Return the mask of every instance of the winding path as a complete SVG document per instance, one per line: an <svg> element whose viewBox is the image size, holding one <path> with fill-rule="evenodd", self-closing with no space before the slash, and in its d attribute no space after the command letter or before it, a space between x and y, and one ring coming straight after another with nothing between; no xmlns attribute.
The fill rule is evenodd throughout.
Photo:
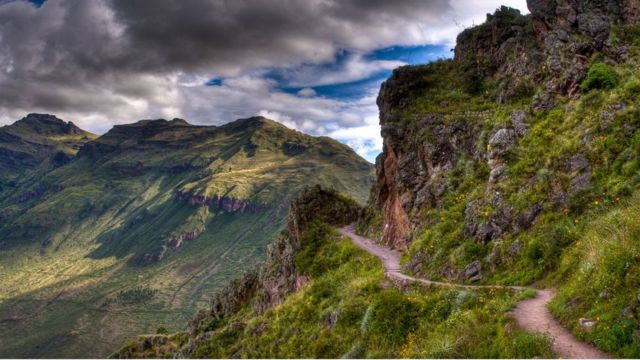
<svg viewBox="0 0 640 360"><path fill-rule="evenodd" d="M519 291L529 289L537 292L536 297L520 301L512 314L519 326L526 331L547 334L552 341L552 346L555 353L562 358L594 358L613 358L608 354L603 352L588 344L579 341L575 337L553 318L546 305L550 302L554 295L551 290L541 290L529 287L517 286L487 285L471 285L432 281L406 275L401 272L400 259L402 253L379 245L370 240L355 234L353 224L337 229L341 234L350 238L354 244L380 259L384 265L386 276L401 280L414 281L429 286L439 286L469 289L510 289Z"/></svg>

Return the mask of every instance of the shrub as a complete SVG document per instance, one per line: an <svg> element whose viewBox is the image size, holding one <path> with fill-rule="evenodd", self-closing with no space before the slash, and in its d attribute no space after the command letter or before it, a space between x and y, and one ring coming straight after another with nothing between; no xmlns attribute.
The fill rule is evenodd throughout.
<svg viewBox="0 0 640 360"><path fill-rule="evenodd" d="M165 335L169 333L168 329L167 329L163 326L161 326L157 328L156 333L157 334L165 334Z"/></svg>
<svg viewBox="0 0 640 360"><path fill-rule="evenodd" d="M403 343L408 333L414 330L418 324L419 312L419 306L396 291L384 291L380 295L371 305L371 312L368 317L367 326L367 330L373 337L385 342L391 346L396 346Z"/></svg>
<svg viewBox="0 0 640 360"><path fill-rule="evenodd" d="M593 89L607 89L615 87L618 83L619 79L614 69L610 66L606 64L602 63L594 63L589 70L586 78L581 85L581 90L586 91Z"/></svg>
<svg viewBox="0 0 640 360"><path fill-rule="evenodd" d="M154 297L157 291L146 287L139 287L141 286L131 289L120 291L116 294L116 301L122 305L145 304L151 301Z"/></svg>
<svg viewBox="0 0 640 360"><path fill-rule="evenodd" d="M633 97L639 94L640 94L640 81L634 81L627 83L624 87L624 93L626 97Z"/></svg>
<svg viewBox="0 0 640 360"><path fill-rule="evenodd" d="M550 344L549 340L542 335L538 334L521 334L516 336L513 342L514 349L518 355L524 358L532 358L551 353Z"/></svg>

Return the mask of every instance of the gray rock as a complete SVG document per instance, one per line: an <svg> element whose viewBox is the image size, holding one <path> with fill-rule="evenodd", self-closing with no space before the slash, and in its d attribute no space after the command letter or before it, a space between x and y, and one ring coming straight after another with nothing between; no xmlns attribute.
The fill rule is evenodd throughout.
<svg viewBox="0 0 640 360"><path fill-rule="evenodd" d="M591 177L591 168L587 159L583 154L576 154L570 158L567 164L567 168L572 174L572 178L570 183L573 190L580 189L585 187L589 185Z"/></svg>
<svg viewBox="0 0 640 360"><path fill-rule="evenodd" d="M583 154L576 154L570 158L567 165L568 165L569 171L574 172L581 171L590 167L587 159L586 158Z"/></svg>
<svg viewBox="0 0 640 360"><path fill-rule="evenodd" d="M589 185L590 181L590 174L586 173L585 174L581 174L575 177L571 180L571 187L575 189L578 189L583 188Z"/></svg>
<svg viewBox="0 0 640 360"><path fill-rule="evenodd" d="M521 241L519 240L517 240L512 243L509 246L507 250L507 253L513 257L517 256L521 251L523 247L523 245Z"/></svg>
<svg viewBox="0 0 640 360"><path fill-rule="evenodd" d="M496 233L496 229L492 226L488 224L484 224L486 225L481 226L477 232L476 235L476 239L480 242L484 244L485 244L491 241Z"/></svg>
<svg viewBox="0 0 640 360"><path fill-rule="evenodd" d="M621 317L630 319L635 318L636 315L634 307L631 305L629 305L624 308L621 313Z"/></svg>
<svg viewBox="0 0 640 360"><path fill-rule="evenodd" d="M592 37L597 40L602 41L608 36L609 22L601 15L593 13L582 13L577 16L578 27L579 31Z"/></svg>
<svg viewBox="0 0 640 360"><path fill-rule="evenodd" d="M491 168L491 170L489 176L489 181L494 183L501 179L505 172L506 167L502 164L498 164Z"/></svg>
<svg viewBox="0 0 640 360"><path fill-rule="evenodd" d="M514 147L516 143L516 138L514 130L502 128L498 130L491 138L489 141L490 148L489 159L494 159L503 155Z"/></svg>
<svg viewBox="0 0 640 360"><path fill-rule="evenodd" d="M469 280L473 282L478 281L482 279L481 270L481 265L480 261L476 260L464 267L462 274L463 278Z"/></svg>
<svg viewBox="0 0 640 360"><path fill-rule="evenodd" d="M518 136L523 136L527 134L528 130L526 124L528 119L526 114L524 110L516 110L511 117L511 123L515 130Z"/></svg>
<svg viewBox="0 0 640 360"><path fill-rule="evenodd" d="M517 216L515 224L518 230L526 230L530 228L533 224L544 208L542 203L538 203L531 206Z"/></svg>
<svg viewBox="0 0 640 360"><path fill-rule="evenodd" d="M429 262L432 256L426 254L421 250L409 259L409 260L403 267L403 271L416 275L422 275L424 270L424 263Z"/></svg>
<svg viewBox="0 0 640 360"><path fill-rule="evenodd" d="M596 320L585 318L580 318L579 320L579 324L582 330L588 332L592 331L598 323Z"/></svg>
<svg viewBox="0 0 640 360"><path fill-rule="evenodd" d="M414 206L419 207L428 202L431 202L432 199L431 188L429 184L425 184L416 194L415 200L414 202Z"/></svg>

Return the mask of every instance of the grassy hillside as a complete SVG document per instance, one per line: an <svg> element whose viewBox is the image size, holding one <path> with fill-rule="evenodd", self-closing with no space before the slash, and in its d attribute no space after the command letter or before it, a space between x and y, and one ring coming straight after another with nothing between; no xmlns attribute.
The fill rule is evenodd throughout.
<svg viewBox="0 0 640 360"><path fill-rule="evenodd" d="M639 77L637 63L631 62L606 67L616 75L615 83L590 88L590 75L584 80L582 96L560 98L552 110L527 114L527 130L504 155L504 168L499 180L492 184L490 165L464 153L442 180L447 189L438 197L438 206L417 208L412 215L421 225L412 235L405 265L407 271L436 279L470 281L464 271L476 260L482 265L480 283L521 285L534 283L559 289L559 295L554 301L552 310L577 335L604 350L626 357L637 357L640 353L638 310L638 266L637 245L640 235L634 225L638 214L636 205L640 176L638 170L640 113L637 107ZM413 105L405 110L407 115L426 112L442 114L444 124L453 124L463 117L478 136L471 151L488 156L492 149L490 138L501 129L512 127L513 114L530 105L530 98L523 98L508 104L497 104L484 94L474 95L464 91L464 74L458 71L455 63L449 61L405 70L430 86L420 89L412 95ZM469 226L492 231L503 226L503 233L484 236L468 231ZM581 328L580 318L596 320L597 324L593 330ZM426 141L418 132L412 142ZM438 99L447 99L448 106L437 105ZM449 86L453 82L460 89L452 93ZM595 58L593 66L601 64Z"/></svg>
<svg viewBox="0 0 640 360"><path fill-rule="evenodd" d="M221 313L217 311L219 300L212 301L212 307L193 322L188 331L167 335L161 334L144 336L119 351L114 357L149 357L260 358L328 358L463 357L472 358L552 356L547 340L541 336L523 333L506 314L523 294L514 295L508 290L473 290L430 288L407 284L394 284L384 276L384 271L378 259L357 248L346 238L342 238L332 227L352 221L347 216L336 214L336 210L344 201L338 195L307 192L299 202L319 204L306 209L293 207L290 217L300 227L283 232L272 248L289 247L294 249L285 256L272 255L258 271L266 274L257 285L287 282L288 277L303 285L275 306L264 309L260 305L265 293L255 290L245 290L252 282L236 282L219 296L238 302L232 309ZM272 270L281 266L294 268L284 273ZM322 196L322 202L308 200ZM304 224L296 219L311 219Z"/></svg>
<svg viewBox="0 0 640 360"><path fill-rule="evenodd" d="M0 336L5 340L0 345L0 354L13 357L64 357L105 356L134 334L150 332L161 326L173 331L183 327L197 309L208 303L208 295L264 258L267 244L283 228L289 203L305 186L317 183L338 188L363 202L373 178L372 166L347 147L331 139L310 137L263 118L249 118L218 127L193 126L182 120L145 120L134 124L117 126L106 134L84 145L75 156L59 166L39 167L17 181L12 190L0 193L0 307Z"/></svg>

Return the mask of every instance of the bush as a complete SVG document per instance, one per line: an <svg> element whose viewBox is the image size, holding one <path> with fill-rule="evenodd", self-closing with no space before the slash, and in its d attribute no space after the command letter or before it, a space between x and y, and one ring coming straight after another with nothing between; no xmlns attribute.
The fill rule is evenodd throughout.
<svg viewBox="0 0 640 360"><path fill-rule="evenodd" d="M419 306L396 291L384 291L373 302L367 321L367 329L372 337L384 342L391 346L396 346L402 344L405 340L407 334L414 330L418 324L419 312Z"/></svg>
<svg viewBox="0 0 640 360"><path fill-rule="evenodd" d="M513 342L514 349L518 355L524 358L532 358L551 353L550 343L549 340L542 335L538 334L521 334L516 336Z"/></svg>
<svg viewBox="0 0 640 360"><path fill-rule="evenodd" d="M592 89L609 89L615 87L618 83L619 79L614 69L610 66L606 64L602 63L594 63L589 70L586 78L581 85L581 91L588 91Z"/></svg>
<svg viewBox="0 0 640 360"><path fill-rule="evenodd" d="M163 326L161 326L157 328L156 333L157 334L163 334L165 335L169 333L168 329L167 329Z"/></svg>
<svg viewBox="0 0 640 360"><path fill-rule="evenodd" d="M151 301L154 297L157 291L146 287L140 287L140 286L132 289L120 291L116 294L116 301L122 305L145 304Z"/></svg>
<svg viewBox="0 0 640 360"><path fill-rule="evenodd" d="M624 93L626 97L633 97L639 94L640 94L640 81L634 81L627 83L624 87Z"/></svg>

